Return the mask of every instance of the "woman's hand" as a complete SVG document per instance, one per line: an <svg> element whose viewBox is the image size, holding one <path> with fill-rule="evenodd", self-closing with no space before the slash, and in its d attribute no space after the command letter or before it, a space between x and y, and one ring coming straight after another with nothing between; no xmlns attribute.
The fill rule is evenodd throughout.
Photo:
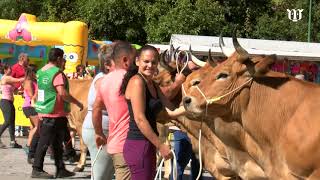
<svg viewBox="0 0 320 180"><path fill-rule="evenodd" d="M100 134L96 134L95 137L96 145L98 149L101 145L103 145L107 144L107 140L104 134L102 133Z"/></svg>
<svg viewBox="0 0 320 180"><path fill-rule="evenodd" d="M162 157L166 160L171 159L172 157L172 153L169 146L165 144L160 144L159 149L159 151Z"/></svg>
<svg viewBox="0 0 320 180"><path fill-rule="evenodd" d="M18 81L21 83L23 83L25 79L24 76L23 78L19 78Z"/></svg>

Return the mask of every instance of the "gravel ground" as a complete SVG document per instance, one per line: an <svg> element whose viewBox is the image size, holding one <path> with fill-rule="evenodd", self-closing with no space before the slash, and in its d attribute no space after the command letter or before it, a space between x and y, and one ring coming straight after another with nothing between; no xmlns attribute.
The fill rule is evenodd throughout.
<svg viewBox="0 0 320 180"><path fill-rule="evenodd" d="M26 180L33 179L29 176L31 176L32 167L27 162L27 157L25 151L22 149L15 149L7 148L5 149L0 149L0 180ZM90 179L90 159L91 158L87 157L87 164L83 172L75 173L77 174L74 176L68 179L86 180ZM54 161L48 156L46 156L44 163L44 170L51 174L55 174L55 170ZM2 136L2 140L5 145L9 145L9 135L7 129ZM24 147L27 141L27 137L16 137L16 141ZM66 169L72 171L76 165L76 163L71 163L67 161L66 163ZM204 180L210 180L214 179L208 173L204 173ZM188 176L189 172L187 169L185 172L186 174L184 179L189 179ZM79 141L76 141L76 149L79 149Z"/></svg>

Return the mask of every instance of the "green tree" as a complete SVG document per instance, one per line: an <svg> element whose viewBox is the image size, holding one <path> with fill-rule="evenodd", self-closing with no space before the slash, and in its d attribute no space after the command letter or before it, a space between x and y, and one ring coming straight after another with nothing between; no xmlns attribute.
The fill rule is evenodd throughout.
<svg viewBox="0 0 320 180"><path fill-rule="evenodd" d="M144 11L143 4L144 6L145 1L123 0L79 0L78 2L79 12L78 16L80 17L79 19L87 23L89 27L89 36L93 39L127 40L136 43L142 43L142 44L146 42L146 34L143 28L145 20Z"/></svg>
<svg viewBox="0 0 320 180"><path fill-rule="evenodd" d="M223 12L221 7L217 1L207 0L199 0L195 1L185 0L164 0L157 0L153 3L151 3L146 6L146 22L145 29L147 33L148 37L147 38L148 42L162 42L169 41L171 35L176 33L180 34L203 35L214 35L219 34L222 27L224 23Z"/></svg>
<svg viewBox="0 0 320 180"><path fill-rule="evenodd" d="M32 0L28 1L20 0L1 0L0 3L0 7L1 11L0 14L0 18L3 19L17 20L20 16L23 13L27 13L32 14L37 16L41 14L42 1Z"/></svg>
<svg viewBox="0 0 320 180"><path fill-rule="evenodd" d="M274 4L272 9L269 13L262 16L258 18L258 22L253 33L253 37L257 38L270 39L286 40L293 41L307 41L308 21L308 14L309 6L308 1L283 0L278 2ZM312 14L313 23L312 30L312 41L315 41L318 35L317 33L319 29L319 23L313 19L319 18L320 14L319 9L319 3L314 3L318 5L313 5ZM294 22L288 19L287 9L304 9L302 18L300 21Z"/></svg>
<svg viewBox="0 0 320 180"><path fill-rule="evenodd" d="M77 5L77 1L73 0L44 0L40 2L42 2L41 11L40 15L38 16L40 21L59 22L66 22L74 20L78 19L77 18L78 10Z"/></svg>
<svg viewBox="0 0 320 180"><path fill-rule="evenodd" d="M252 36L252 32L253 32L257 23L256 19L269 11L271 7L271 0L241 0L237 1L231 0L219 0L223 7L225 14L224 13L226 26L225 25L222 31L222 32L228 36L232 36L233 30L236 26L241 37L248 37Z"/></svg>

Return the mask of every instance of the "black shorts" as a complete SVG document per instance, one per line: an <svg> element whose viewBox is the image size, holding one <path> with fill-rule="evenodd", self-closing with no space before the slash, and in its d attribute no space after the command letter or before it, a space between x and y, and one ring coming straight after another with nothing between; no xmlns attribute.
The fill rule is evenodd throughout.
<svg viewBox="0 0 320 180"><path fill-rule="evenodd" d="M35 116L39 114L36 112L34 107L23 107L23 111L26 117L29 118L31 116Z"/></svg>

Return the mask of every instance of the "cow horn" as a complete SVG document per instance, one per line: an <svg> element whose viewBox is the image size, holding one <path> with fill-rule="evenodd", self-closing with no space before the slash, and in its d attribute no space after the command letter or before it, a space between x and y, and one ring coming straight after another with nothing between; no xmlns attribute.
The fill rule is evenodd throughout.
<svg viewBox="0 0 320 180"><path fill-rule="evenodd" d="M237 53L239 54L238 61L243 62L249 58L249 53L242 47L241 46L238 41L236 37L236 31L235 31L232 38L233 42L233 44Z"/></svg>
<svg viewBox="0 0 320 180"><path fill-rule="evenodd" d="M225 56L230 57L234 52L234 50L226 47L225 46L222 35L220 33L219 40L219 46L222 52Z"/></svg>
<svg viewBox="0 0 320 180"><path fill-rule="evenodd" d="M174 51L174 47L171 43L170 45L169 58L171 62L173 55L174 57L174 53L173 53Z"/></svg>
<svg viewBox="0 0 320 180"><path fill-rule="evenodd" d="M177 59L176 55L180 47L179 45L178 48L174 49L173 55L171 57L171 61L175 61Z"/></svg>
<svg viewBox="0 0 320 180"><path fill-rule="evenodd" d="M166 63L165 58L167 51L166 49L162 54L161 52L160 59L160 65L165 69L170 72L174 72L176 70L170 66Z"/></svg>
<svg viewBox="0 0 320 180"><path fill-rule="evenodd" d="M213 67L214 67L218 64L217 63L212 57L211 54L211 49L209 49L208 59L207 62Z"/></svg>
<svg viewBox="0 0 320 180"><path fill-rule="evenodd" d="M189 46L189 51L190 57L188 58L191 58L192 62L196 64L197 66L204 67L206 63L207 62L204 62L195 57L192 53L191 46L190 44Z"/></svg>

